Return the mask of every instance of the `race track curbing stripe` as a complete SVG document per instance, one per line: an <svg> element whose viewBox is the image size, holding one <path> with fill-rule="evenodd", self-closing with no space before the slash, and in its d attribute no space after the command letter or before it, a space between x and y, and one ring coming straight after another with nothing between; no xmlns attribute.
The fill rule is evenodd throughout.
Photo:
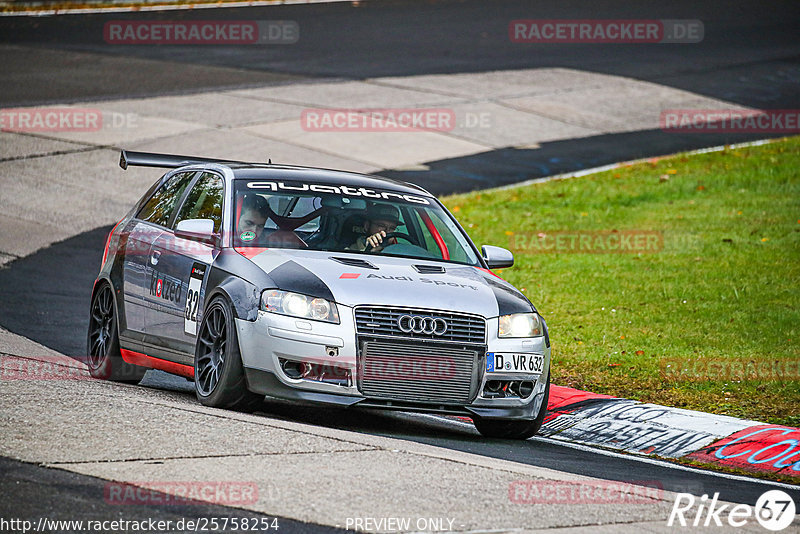
<svg viewBox="0 0 800 534"><path fill-rule="evenodd" d="M772 472L796 477L800 475L800 429L777 425L759 424L745 428L688 455L688 458L707 463L719 464L753 472Z"/></svg>
<svg viewBox="0 0 800 534"><path fill-rule="evenodd" d="M583 402L601 399L618 399L609 395L600 394L583 391L568 387L551 385L548 407L548 411L555 411L564 409L570 406L576 405Z"/></svg>
<svg viewBox="0 0 800 534"><path fill-rule="evenodd" d="M800 429L745 420L732 417L646 403L552 385L547 417L540 431L541 436L563 441L645 455L675 458L685 457L706 463L740 468L752 472L769 472L797 476L800 472Z"/></svg>
<svg viewBox="0 0 800 534"><path fill-rule="evenodd" d="M590 405L609 400L618 400L616 397L588 392L562 386L551 386L547 412L544 420L545 425L549 422L561 415L570 413L581 407Z"/></svg>
<svg viewBox="0 0 800 534"><path fill-rule="evenodd" d="M676 458L690 454L732 433L751 426L753 422L650 404L624 399L597 402L579 407L552 419L543 425L541 434L549 437L621 450L627 452L647 454Z"/></svg>

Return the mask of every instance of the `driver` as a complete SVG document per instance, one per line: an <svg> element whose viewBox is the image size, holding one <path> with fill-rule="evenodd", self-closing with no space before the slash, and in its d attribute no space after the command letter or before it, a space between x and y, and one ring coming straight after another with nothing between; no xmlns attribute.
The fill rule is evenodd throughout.
<svg viewBox="0 0 800 534"><path fill-rule="evenodd" d="M257 243L261 241L261 237L268 217L268 206L267 201L264 197L254 194L249 194L244 197L240 216L238 221L236 234L239 240L247 244L248 242Z"/></svg>
<svg viewBox="0 0 800 534"><path fill-rule="evenodd" d="M403 225L400 221L400 214L399 209L394 206L387 204L375 204L368 210L368 217L364 224L363 230L364 235L359 236L353 244L346 248L346 250L361 251L372 249L376 252L383 249L382 244L386 235L395 231L398 225ZM396 244L396 238L390 238L386 243L386 245Z"/></svg>

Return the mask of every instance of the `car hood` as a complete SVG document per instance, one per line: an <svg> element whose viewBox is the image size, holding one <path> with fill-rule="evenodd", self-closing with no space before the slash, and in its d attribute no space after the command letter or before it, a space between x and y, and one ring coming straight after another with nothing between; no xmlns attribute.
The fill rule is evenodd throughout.
<svg viewBox="0 0 800 534"><path fill-rule="evenodd" d="M510 313L531 312L534 308L526 297L512 286L488 271L470 266L426 260L418 260L379 255L350 254L346 253L268 249L249 258L271 278L277 288L329 299L346 306L369 305L408 307L466 312L489 317ZM443 268L445 272L426 272L431 269Z"/></svg>

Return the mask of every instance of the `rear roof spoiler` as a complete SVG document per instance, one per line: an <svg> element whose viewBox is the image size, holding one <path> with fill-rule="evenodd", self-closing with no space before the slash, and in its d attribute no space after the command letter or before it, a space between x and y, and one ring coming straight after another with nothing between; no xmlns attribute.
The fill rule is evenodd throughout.
<svg viewBox="0 0 800 534"><path fill-rule="evenodd" d="M254 165L251 163L229 160L166 154L139 152L122 150L121 152L119 164L122 169L126 169L130 166L155 167L164 168L175 168L193 164L202 164L213 163Z"/></svg>

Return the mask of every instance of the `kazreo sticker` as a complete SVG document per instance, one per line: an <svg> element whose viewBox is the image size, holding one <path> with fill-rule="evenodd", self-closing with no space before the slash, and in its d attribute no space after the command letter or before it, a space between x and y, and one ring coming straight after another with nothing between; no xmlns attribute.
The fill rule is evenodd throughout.
<svg viewBox="0 0 800 534"><path fill-rule="evenodd" d="M256 236L255 232L249 231L245 231L240 234L240 237L242 241L249 241L254 240Z"/></svg>

